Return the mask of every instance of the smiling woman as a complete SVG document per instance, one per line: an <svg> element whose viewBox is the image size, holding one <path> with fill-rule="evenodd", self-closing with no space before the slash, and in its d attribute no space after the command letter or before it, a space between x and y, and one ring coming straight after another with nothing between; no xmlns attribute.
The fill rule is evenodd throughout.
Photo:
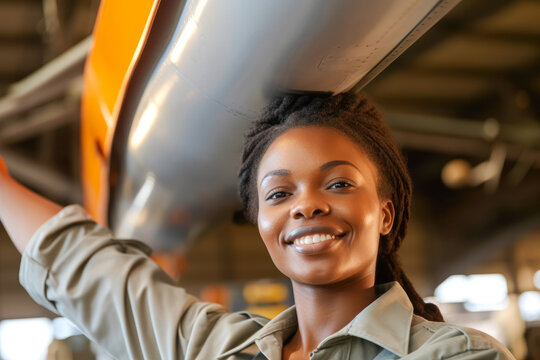
<svg viewBox="0 0 540 360"><path fill-rule="evenodd" d="M405 235L410 205L411 183L404 161L379 113L364 96L342 94L332 97L286 96L275 101L247 135L240 177L240 193L247 211L247 217L257 224L262 238L277 268L291 279L297 307L298 330L285 347L298 351L316 348L323 339L347 325L352 318L375 300L377 296L374 285L397 280L405 290L413 305L416 314L430 320L442 321L442 316L434 304L425 304L401 269L396 253Z"/></svg>
<svg viewBox="0 0 540 360"><path fill-rule="evenodd" d="M394 210L390 199L379 199L377 192L377 169L361 150L346 136L329 127L296 127L279 136L267 150L259 166L259 196L258 223L261 236L266 245L275 265L295 283L322 285L344 281L358 282L359 288L371 288L374 283L379 234L386 235L392 226ZM276 170L281 168L284 175L275 175Z"/></svg>
<svg viewBox="0 0 540 360"><path fill-rule="evenodd" d="M333 96L287 96L277 99L247 134L240 172L239 190L248 218L257 223L262 238L276 266L291 279L296 305L271 320L247 312L227 313L221 306L202 302L188 294L149 259L147 246L134 240L123 241L115 239L111 231L95 223L81 207L74 205L61 209L25 189L10 178L7 171L0 171L0 218L23 255L20 273L21 282L36 301L50 310L69 318L90 338L106 349L116 359L395 359L513 359L512 355L498 342L478 331L445 324L437 308L422 301L401 269L396 253L405 236L410 207L411 185L404 161L377 111L364 97L348 94Z"/></svg>
<svg viewBox="0 0 540 360"><path fill-rule="evenodd" d="M256 217L266 214L266 209L274 209L266 199L261 198L267 185L262 181L257 185L255 179L262 174L262 167L268 166L271 175L274 170L285 176L274 177L291 181L291 171L308 167L318 167L320 180L333 182L318 184L334 187L324 192L330 195L336 195L331 202L337 204L346 203L353 208L346 210L347 218L364 207L369 199L380 206L377 214L358 215L351 224L361 224L375 217L380 227L371 237L378 245L376 283L397 281L405 288L415 307L415 313L431 320L443 321L436 306L424 303L412 286L402 270L396 254L405 236L409 217L412 186L405 162L380 113L364 96L342 94L331 97L319 97L290 95L277 100L270 105L264 114L247 135L243 158L244 162L240 171L240 194L250 220L256 222ZM281 164L289 164L289 169L272 169ZM291 192L285 192L279 196L289 196ZM347 172L342 179L339 172ZM346 187L339 191L335 187ZM300 190L304 184L299 182ZM336 166L348 164L353 166ZM257 186L261 189L257 194Z"/></svg>

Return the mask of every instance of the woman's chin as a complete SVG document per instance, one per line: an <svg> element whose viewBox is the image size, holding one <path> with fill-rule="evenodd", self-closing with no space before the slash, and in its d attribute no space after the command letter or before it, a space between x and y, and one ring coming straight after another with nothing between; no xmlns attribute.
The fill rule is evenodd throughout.
<svg viewBox="0 0 540 360"><path fill-rule="evenodd" d="M344 271L342 272L336 271L336 267L320 269L314 269L301 273L290 274L285 274L290 279L293 284L297 284L303 286L326 287L331 287L335 288L343 286L351 286L357 289L360 288L370 288L374 286L375 277L374 276L374 272L368 272Z"/></svg>
<svg viewBox="0 0 540 360"><path fill-rule="evenodd" d="M293 283L297 283L301 285L320 286L329 286L341 283L346 280L347 277L341 277L333 271L313 271L308 273L302 274L295 274L289 277Z"/></svg>

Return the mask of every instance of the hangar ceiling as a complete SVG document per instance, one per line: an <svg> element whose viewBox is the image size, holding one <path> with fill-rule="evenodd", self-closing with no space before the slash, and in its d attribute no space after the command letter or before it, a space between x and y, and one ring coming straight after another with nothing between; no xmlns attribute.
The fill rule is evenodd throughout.
<svg viewBox="0 0 540 360"><path fill-rule="evenodd" d="M411 225L411 238L403 252L404 263L429 289L449 274L470 269L474 264L494 262L504 259L516 273L519 264L540 268L540 247L539 233L540 229L540 49L540 2L533 0L469 0L461 3L364 89L380 105L406 153L415 185L414 221ZM90 42L83 40L90 34L99 1L35 0L0 0L0 153L6 160L14 176L33 188L61 203L80 201L78 134L80 84L84 58ZM35 315L42 312L23 296L17 282L17 254L3 234L0 238L0 318ZM448 187L440 180L443 168L466 179L467 185L457 188ZM207 243L193 253L210 261L220 253L206 253ZM530 252L523 252L520 241L526 237ZM276 274L271 270L262 269L257 276ZM249 256L264 256L262 247ZM187 273L186 281L195 280ZM448 163L458 158L465 161Z"/></svg>
<svg viewBox="0 0 540 360"><path fill-rule="evenodd" d="M430 241L434 242L430 267L436 283L450 274L462 271L505 251L512 252L512 247L527 234L540 231L540 66L540 23L536 20L540 15L540 3L536 1L489 1L463 1L439 23L367 87L366 91L383 107L398 139L406 151L415 185L417 216L422 217L422 225L430 234ZM458 171L449 161L463 158L475 170L486 170L486 181L473 181L474 185L455 189L444 185L441 179L442 169ZM540 245L539 238L531 252Z"/></svg>

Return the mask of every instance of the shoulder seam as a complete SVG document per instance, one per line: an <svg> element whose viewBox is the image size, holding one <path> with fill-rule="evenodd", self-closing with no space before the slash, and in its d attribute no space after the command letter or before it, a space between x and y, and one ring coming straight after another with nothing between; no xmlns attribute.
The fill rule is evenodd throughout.
<svg viewBox="0 0 540 360"><path fill-rule="evenodd" d="M426 325L423 324L422 327L431 333L435 333L435 330L432 329Z"/></svg>

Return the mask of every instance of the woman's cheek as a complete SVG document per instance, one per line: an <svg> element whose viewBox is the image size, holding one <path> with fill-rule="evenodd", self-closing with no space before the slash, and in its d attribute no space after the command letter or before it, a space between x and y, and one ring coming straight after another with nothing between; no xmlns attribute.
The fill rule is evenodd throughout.
<svg viewBox="0 0 540 360"><path fill-rule="evenodd" d="M265 243L266 245L269 234L267 233L269 232L268 225L269 225L267 221L264 217L259 217L258 220L258 225L259 233L261 237Z"/></svg>
<svg viewBox="0 0 540 360"><path fill-rule="evenodd" d="M377 224L379 219L380 208L379 203L365 196L362 196L353 202L354 206L348 208L347 210L343 209L344 211L348 211L350 215L353 215L357 223L362 225L365 228L369 228L369 227Z"/></svg>
<svg viewBox="0 0 540 360"><path fill-rule="evenodd" d="M278 236L273 233L277 230L275 228L276 226L276 217L272 216L272 212L268 209L264 209L259 208L258 218L257 223L260 235L267 246L269 241L273 238Z"/></svg>
<svg viewBox="0 0 540 360"><path fill-rule="evenodd" d="M369 228L376 222L374 221L378 218L373 212L369 212L362 216L362 220L365 228Z"/></svg>

